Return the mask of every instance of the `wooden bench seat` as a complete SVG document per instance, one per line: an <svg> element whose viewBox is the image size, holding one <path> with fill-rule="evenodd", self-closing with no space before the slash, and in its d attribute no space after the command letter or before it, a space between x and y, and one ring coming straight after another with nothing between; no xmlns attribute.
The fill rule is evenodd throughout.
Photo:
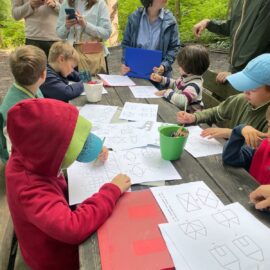
<svg viewBox="0 0 270 270"><path fill-rule="evenodd" d="M11 216L9 211L8 204L6 199L5 184L5 179L4 174L5 168L4 164L0 162L0 270L13 270L11 269L19 270L29 270L29 269L24 262L20 252L17 246ZM16 260L15 258L16 255ZM14 262L15 259L15 264Z"/></svg>
<svg viewBox="0 0 270 270"><path fill-rule="evenodd" d="M213 72L215 71L208 70L203 74L203 81L204 79L203 86L203 100L205 108L210 108L219 105L219 103L223 101L229 97L230 96L237 94L239 94L239 92L237 91L227 82L224 84L217 83L216 80L217 73Z"/></svg>

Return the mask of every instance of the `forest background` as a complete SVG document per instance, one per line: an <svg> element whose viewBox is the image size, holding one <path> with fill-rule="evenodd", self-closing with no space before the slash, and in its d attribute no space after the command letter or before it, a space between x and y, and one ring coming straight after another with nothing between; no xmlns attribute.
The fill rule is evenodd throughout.
<svg viewBox="0 0 270 270"><path fill-rule="evenodd" d="M182 43L193 42L197 41L192 32L193 25L204 18L215 19L225 19L228 17L230 4L230 0L168 0L167 8L173 12L178 22L181 41ZM10 48L18 46L24 43L24 21L15 21L11 15L11 0L0 0L0 48ZM118 40L120 44L122 37L129 14L133 12L137 7L141 6L140 0L117 0L118 14L118 33L119 31ZM200 40L200 42L211 44L212 47L226 48L228 45L228 38L218 36L206 31L205 31Z"/></svg>

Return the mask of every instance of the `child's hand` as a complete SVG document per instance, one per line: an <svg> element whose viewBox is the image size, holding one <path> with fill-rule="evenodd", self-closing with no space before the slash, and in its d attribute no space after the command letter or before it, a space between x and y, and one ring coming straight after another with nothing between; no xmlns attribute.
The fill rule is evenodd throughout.
<svg viewBox="0 0 270 270"><path fill-rule="evenodd" d="M121 74L123 75L127 74L130 70L130 68L124 64L122 64L121 67Z"/></svg>
<svg viewBox="0 0 270 270"><path fill-rule="evenodd" d="M153 72L159 74L159 75L163 75L165 71L165 69L163 65L158 66L160 67L155 67L153 68Z"/></svg>
<svg viewBox="0 0 270 270"><path fill-rule="evenodd" d="M270 136L266 133L263 133L257 130L251 126L245 126L242 130L242 134L245 139L247 145L251 147L252 148L256 149L258 146L260 141L264 138L269 137Z"/></svg>
<svg viewBox="0 0 270 270"><path fill-rule="evenodd" d="M164 95L167 90L163 90L155 92L155 95L160 96L164 96Z"/></svg>
<svg viewBox="0 0 270 270"><path fill-rule="evenodd" d="M150 76L150 78L152 81L159 82L159 84L162 80L162 76L160 76L160 75L156 73L152 73Z"/></svg>
<svg viewBox="0 0 270 270"><path fill-rule="evenodd" d="M201 132L201 136L205 138L211 139L212 138L229 138L231 134L232 130L228 128L207 128Z"/></svg>
<svg viewBox="0 0 270 270"><path fill-rule="evenodd" d="M32 8L32 9L36 9L45 4L45 1L41 0L30 0L30 4Z"/></svg>
<svg viewBox="0 0 270 270"><path fill-rule="evenodd" d="M98 161L102 162L103 164L108 158L109 153L108 148L104 147L103 147L101 151L101 152L98 157Z"/></svg>
<svg viewBox="0 0 270 270"><path fill-rule="evenodd" d="M251 201L251 202L255 204L255 208L259 210L262 210L267 208L270 207L270 185L262 185L255 190L256 191L251 192L249 196Z"/></svg>
<svg viewBox="0 0 270 270"><path fill-rule="evenodd" d="M193 114L187 113L183 111L179 111L176 115L177 121L182 124L191 124L195 122L196 122L196 116Z"/></svg>
<svg viewBox="0 0 270 270"><path fill-rule="evenodd" d="M230 75L232 74L229 72L219 72L216 78L216 82L222 84L224 84L226 82L226 78Z"/></svg>
<svg viewBox="0 0 270 270"><path fill-rule="evenodd" d="M111 183L116 185L117 186L118 186L121 191L121 193L123 193L129 189L131 185L131 181L129 177L127 175L123 174L119 174L115 176L111 182Z"/></svg>

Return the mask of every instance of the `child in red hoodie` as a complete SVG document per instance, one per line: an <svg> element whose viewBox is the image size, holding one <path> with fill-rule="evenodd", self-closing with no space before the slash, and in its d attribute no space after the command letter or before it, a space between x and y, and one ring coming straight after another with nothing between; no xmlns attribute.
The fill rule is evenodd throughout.
<svg viewBox="0 0 270 270"><path fill-rule="evenodd" d="M249 171L250 174L261 184L270 184L270 121L270 105L266 113L266 118L268 122L268 133L263 133L257 130L251 126L240 125L234 128L231 136L227 143L225 144L223 152L223 160L224 164L225 164L237 167L242 167Z"/></svg>
<svg viewBox="0 0 270 270"><path fill-rule="evenodd" d="M76 159L82 162L88 162L97 158L102 149L102 141L90 132L91 126L90 122L79 116L76 108L69 104L51 99L30 99L18 103L9 110L7 120L7 129L12 145L12 152L6 168L6 182L8 202L17 238L25 261L31 269L38 270L72 270L79 269L78 245L89 237L111 214L118 199L130 186L130 180L128 176L120 174L115 177L111 183L104 184L97 193L85 200L73 210L69 207L67 193L67 183L62 173L62 168L66 168ZM104 154L100 158L104 158Z"/></svg>

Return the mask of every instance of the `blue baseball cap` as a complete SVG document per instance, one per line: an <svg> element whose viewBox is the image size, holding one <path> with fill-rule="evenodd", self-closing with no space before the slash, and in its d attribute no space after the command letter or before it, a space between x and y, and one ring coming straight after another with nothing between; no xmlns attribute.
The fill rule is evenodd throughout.
<svg viewBox="0 0 270 270"><path fill-rule="evenodd" d="M270 86L270 53L265 53L255 58L249 62L245 68L241 71L231 75L227 77L227 79L232 86L237 90L242 92L258 88L259 87L266 85Z"/></svg>

